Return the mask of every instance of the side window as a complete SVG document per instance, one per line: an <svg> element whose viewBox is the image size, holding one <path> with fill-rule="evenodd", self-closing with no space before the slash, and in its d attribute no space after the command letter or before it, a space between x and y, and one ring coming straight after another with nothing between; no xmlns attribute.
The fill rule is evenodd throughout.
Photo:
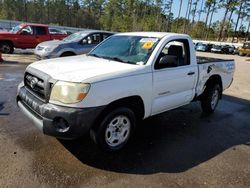
<svg viewBox="0 0 250 188"><path fill-rule="evenodd" d="M87 40L88 44L99 44L101 41L101 34L93 34L89 36L88 35Z"/></svg>
<svg viewBox="0 0 250 188"><path fill-rule="evenodd" d="M110 37L110 34L103 34L103 40L104 40L109 37Z"/></svg>
<svg viewBox="0 0 250 188"><path fill-rule="evenodd" d="M21 31L21 34L26 35L32 35L33 33L33 29L29 26L24 27Z"/></svg>
<svg viewBox="0 0 250 188"><path fill-rule="evenodd" d="M46 32L46 28L44 27L37 27L37 26L33 28L34 30L34 34L37 35L46 35L47 33Z"/></svg>
<svg viewBox="0 0 250 188"><path fill-rule="evenodd" d="M190 53L188 40L184 40L175 40L168 43L164 46L159 55L155 64L155 69L167 68L174 67L189 65L190 63Z"/></svg>

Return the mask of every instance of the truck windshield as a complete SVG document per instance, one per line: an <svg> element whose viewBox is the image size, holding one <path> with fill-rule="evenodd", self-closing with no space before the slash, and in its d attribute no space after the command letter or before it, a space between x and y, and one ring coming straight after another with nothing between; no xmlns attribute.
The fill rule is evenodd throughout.
<svg viewBox="0 0 250 188"><path fill-rule="evenodd" d="M14 27L10 30L10 32L15 33L16 33L23 27L20 25L18 25Z"/></svg>
<svg viewBox="0 0 250 188"><path fill-rule="evenodd" d="M145 64L153 51L155 47L158 43L160 39L158 38L151 37L135 36L130 36L116 35L118 36L113 36L106 40L88 54L89 56L93 56L101 58L108 59L125 63L136 64Z"/></svg>
<svg viewBox="0 0 250 188"><path fill-rule="evenodd" d="M75 42L80 40L84 38L87 34L87 33L78 32L73 34L72 34L62 40L65 42Z"/></svg>

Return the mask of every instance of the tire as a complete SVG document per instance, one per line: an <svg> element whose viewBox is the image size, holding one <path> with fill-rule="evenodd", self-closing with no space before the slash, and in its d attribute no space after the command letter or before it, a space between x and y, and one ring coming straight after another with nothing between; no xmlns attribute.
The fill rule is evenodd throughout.
<svg viewBox="0 0 250 188"><path fill-rule="evenodd" d="M136 117L134 113L131 109L125 107L122 107L112 110L104 116L95 128L90 130L90 135L92 139L99 147L105 151L112 152L114 152L122 149L127 143L131 137L135 129L136 121Z"/></svg>
<svg viewBox="0 0 250 188"><path fill-rule="evenodd" d="M64 52L63 55L62 53L60 57L65 57L72 56L76 55L72 52Z"/></svg>
<svg viewBox="0 0 250 188"><path fill-rule="evenodd" d="M222 89L220 85L216 84L217 85L208 86L204 92L204 95L202 100L201 101L201 106L204 113L209 114L213 113L215 110L217 106L221 96L221 93Z"/></svg>
<svg viewBox="0 0 250 188"><path fill-rule="evenodd" d="M2 53L9 54L13 54L14 50L14 49L13 45L9 42L1 42L0 45L0 50Z"/></svg>

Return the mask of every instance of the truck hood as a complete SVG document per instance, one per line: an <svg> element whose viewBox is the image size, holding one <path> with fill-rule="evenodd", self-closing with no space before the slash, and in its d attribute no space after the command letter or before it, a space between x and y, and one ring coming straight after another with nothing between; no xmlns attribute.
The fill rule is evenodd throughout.
<svg viewBox="0 0 250 188"><path fill-rule="evenodd" d="M30 65L27 69L28 71L29 67L36 69L45 73L49 75L54 79L63 81L76 82L83 82L90 83L112 79L119 77L133 75L142 73L146 71L144 65L135 65L118 62L84 55L79 55L81 56L67 57L63 58L59 58L48 60L39 61Z"/></svg>
<svg viewBox="0 0 250 188"><path fill-rule="evenodd" d="M0 34L11 34L11 33L5 30L0 30Z"/></svg>
<svg viewBox="0 0 250 188"><path fill-rule="evenodd" d="M0 33L0 37L6 37L16 35L16 34L11 32L1 31Z"/></svg>

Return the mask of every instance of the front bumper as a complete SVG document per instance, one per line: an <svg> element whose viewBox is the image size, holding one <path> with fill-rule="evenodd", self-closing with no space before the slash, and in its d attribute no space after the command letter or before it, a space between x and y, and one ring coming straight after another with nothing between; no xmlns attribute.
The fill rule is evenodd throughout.
<svg viewBox="0 0 250 188"><path fill-rule="evenodd" d="M49 59L58 57L58 55L56 53L52 52L44 52L44 50L39 50L35 49L34 53L36 57L38 60Z"/></svg>
<svg viewBox="0 0 250 188"><path fill-rule="evenodd" d="M52 136L63 139L74 139L79 137L88 132L94 123L96 119L105 107L103 106L99 107L87 108L77 108L65 107L49 103L45 103L32 94L29 90L27 90L25 86L21 86L23 87L19 87L17 97L17 104L20 109L44 134Z"/></svg>

